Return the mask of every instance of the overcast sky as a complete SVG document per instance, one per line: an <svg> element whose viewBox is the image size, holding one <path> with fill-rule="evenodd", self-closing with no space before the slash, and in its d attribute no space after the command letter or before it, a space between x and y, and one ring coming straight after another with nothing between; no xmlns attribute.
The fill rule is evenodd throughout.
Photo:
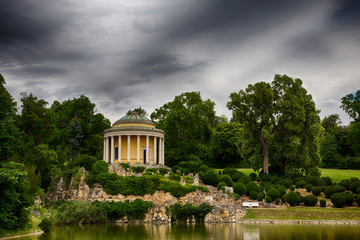
<svg viewBox="0 0 360 240"><path fill-rule="evenodd" d="M339 114L346 125L350 120L339 107L341 97L360 89L360 1L330 0L274 0L270 1L250 0L65 0L50 1L46 0L12 0L0 2L0 70L7 82L6 88L19 102L20 92L32 92L36 97L46 99L50 104L55 100L63 101L85 94L97 105L97 109L113 122L123 116L129 109L141 106L150 114L155 109L172 100L177 95L187 91L200 91L204 99L210 99L215 102L217 115L224 114L231 118L231 112L225 108L231 92L246 88L250 84L260 81L272 82L275 74L284 74L302 79L305 87L313 97L322 117L335 113Z"/></svg>

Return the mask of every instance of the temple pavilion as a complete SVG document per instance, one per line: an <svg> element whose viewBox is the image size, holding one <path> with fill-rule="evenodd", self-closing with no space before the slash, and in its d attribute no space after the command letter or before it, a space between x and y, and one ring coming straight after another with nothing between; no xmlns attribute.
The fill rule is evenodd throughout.
<svg viewBox="0 0 360 240"><path fill-rule="evenodd" d="M159 129L156 129L155 125L152 121L136 112L132 112L130 115L126 115L114 123L111 128L104 131L104 147L103 160L111 164L118 164L122 163L154 165L164 165L165 161L164 156L164 140L165 132Z"/></svg>

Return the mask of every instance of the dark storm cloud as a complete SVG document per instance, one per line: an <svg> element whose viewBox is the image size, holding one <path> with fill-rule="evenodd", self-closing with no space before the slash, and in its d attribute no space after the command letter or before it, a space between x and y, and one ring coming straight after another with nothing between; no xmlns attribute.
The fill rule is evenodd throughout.
<svg viewBox="0 0 360 240"><path fill-rule="evenodd" d="M343 26L348 26L350 25L359 27L360 19L360 1L356 0L343 0L338 2L338 5L336 9L333 13L331 17L332 20L337 23L341 25L346 24Z"/></svg>

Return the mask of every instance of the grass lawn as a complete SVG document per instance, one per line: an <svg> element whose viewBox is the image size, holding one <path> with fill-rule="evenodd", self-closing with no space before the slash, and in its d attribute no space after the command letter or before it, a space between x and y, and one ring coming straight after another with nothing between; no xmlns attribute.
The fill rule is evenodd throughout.
<svg viewBox="0 0 360 240"><path fill-rule="evenodd" d="M301 220L360 220L360 208L350 208L340 209L330 208L308 207L290 207L283 209L274 209L258 208L248 209L246 216L242 219L278 219Z"/></svg>
<svg viewBox="0 0 360 240"><path fill-rule="evenodd" d="M333 182L339 182L344 179L348 179L352 177L356 177L360 179L360 170L350 170L332 169L327 169L321 168L321 176L327 176L331 178L332 178Z"/></svg>

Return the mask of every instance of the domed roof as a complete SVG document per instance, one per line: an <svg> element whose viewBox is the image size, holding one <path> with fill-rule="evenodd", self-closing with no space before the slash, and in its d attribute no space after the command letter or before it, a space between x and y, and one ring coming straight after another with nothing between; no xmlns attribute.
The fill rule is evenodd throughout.
<svg viewBox="0 0 360 240"><path fill-rule="evenodd" d="M155 124L149 119L144 116L143 116L136 112L131 112L131 114L123 117L116 121L113 125L113 127L121 127L121 125L135 124L148 125L152 125L147 127L155 127Z"/></svg>

